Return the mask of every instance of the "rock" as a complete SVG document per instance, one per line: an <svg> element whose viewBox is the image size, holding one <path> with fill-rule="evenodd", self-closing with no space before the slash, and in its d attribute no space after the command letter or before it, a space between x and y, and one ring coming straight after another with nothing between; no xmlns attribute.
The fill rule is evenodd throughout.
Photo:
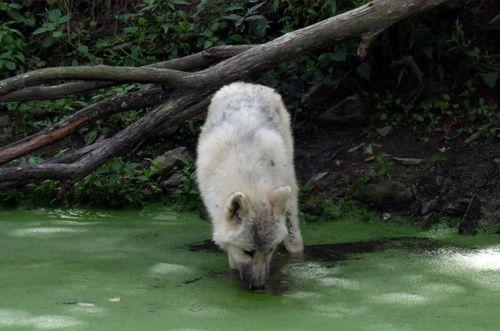
<svg viewBox="0 0 500 331"><path fill-rule="evenodd" d="M434 210L435 210L439 203L439 199L435 198L435 199L430 200L422 203L421 212L422 215L428 214L430 212Z"/></svg>
<svg viewBox="0 0 500 331"><path fill-rule="evenodd" d="M396 206L400 205L404 205L412 201L414 196L412 190L404 184L398 181L390 180L383 180L383 181L364 185L361 189L353 194L353 197L359 200L369 204L381 207L387 205L392 205Z"/></svg>
<svg viewBox="0 0 500 331"><path fill-rule="evenodd" d="M335 124L343 124L350 123L358 121L364 121L367 117L367 109L364 103L362 97L358 94L356 94L346 98L337 104L331 107L325 111L319 114L318 119L322 122L328 124L334 123Z"/></svg>
<svg viewBox="0 0 500 331"><path fill-rule="evenodd" d="M481 207L479 199L475 195L470 201L466 211L460 223L458 233L461 234L473 235L477 232L478 220L481 214Z"/></svg>
<svg viewBox="0 0 500 331"><path fill-rule="evenodd" d="M173 171L175 167L182 167L184 161L192 162L192 159L187 150L186 147L178 147L174 149L169 151L153 159L152 172L153 175L156 175L160 173L169 173Z"/></svg>
<svg viewBox="0 0 500 331"><path fill-rule="evenodd" d="M184 178L181 173L177 172L172 175L165 181L163 181L163 185L168 187L173 188L180 186L183 183L184 179Z"/></svg>
<svg viewBox="0 0 500 331"><path fill-rule="evenodd" d="M384 222L386 222L393 216L390 213L386 212L385 211L382 215L382 218Z"/></svg>
<svg viewBox="0 0 500 331"><path fill-rule="evenodd" d="M393 127L391 126L384 126L384 127L376 129L377 133L381 136L384 137L389 135L393 131Z"/></svg>
<svg viewBox="0 0 500 331"><path fill-rule="evenodd" d="M319 216L323 214L324 212L324 208L321 204L312 202L308 202L301 206L301 211L308 214L315 216Z"/></svg>

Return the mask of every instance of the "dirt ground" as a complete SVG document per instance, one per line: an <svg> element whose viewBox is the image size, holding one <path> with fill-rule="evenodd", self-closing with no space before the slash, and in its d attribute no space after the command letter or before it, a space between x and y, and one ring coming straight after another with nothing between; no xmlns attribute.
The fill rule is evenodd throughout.
<svg viewBox="0 0 500 331"><path fill-rule="evenodd" d="M409 217L415 221L430 225L447 217L463 218L472 198L476 196L481 206L477 216L480 225L500 230L499 208L500 204L500 166L493 161L500 155L500 143L488 141L482 137L469 144L464 143L468 135L459 135L446 140L443 132L428 132L423 128L397 128L385 136L367 130L365 126L359 125L347 127L334 126L324 127L313 132L306 130L295 134L297 175L301 183L309 183L311 193L323 193L333 198L339 198L351 193L381 212L395 213ZM395 191L411 192L410 196L399 198L397 194L383 194L376 199L372 199L368 196L361 196L349 188L358 187L361 181L365 186L371 183L383 183L387 181L398 184ZM388 170L386 175L365 176L370 170L375 171L382 167ZM373 157L379 153L383 158L383 162ZM406 159L396 161L393 157ZM368 178L363 182L363 177Z"/></svg>

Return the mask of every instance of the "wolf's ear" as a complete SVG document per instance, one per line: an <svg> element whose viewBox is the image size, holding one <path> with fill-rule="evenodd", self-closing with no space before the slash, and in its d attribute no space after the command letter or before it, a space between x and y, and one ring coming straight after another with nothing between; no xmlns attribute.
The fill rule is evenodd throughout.
<svg viewBox="0 0 500 331"><path fill-rule="evenodd" d="M274 215L283 215L286 211L286 209L287 203L291 195L291 187L287 186L272 190L268 195L268 199L271 205L272 209Z"/></svg>
<svg viewBox="0 0 500 331"><path fill-rule="evenodd" d="M244 193L240 192L234 192L228 200L228 203L226 209L226 220L234 224L238 224L244 219L249 217L250 211L250 204L248 199Z"/></svg>

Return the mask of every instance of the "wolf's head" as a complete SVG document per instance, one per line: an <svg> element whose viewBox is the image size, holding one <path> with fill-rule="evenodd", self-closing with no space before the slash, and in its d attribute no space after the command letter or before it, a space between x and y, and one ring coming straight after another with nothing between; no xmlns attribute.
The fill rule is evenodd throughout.
<svg viewBox="0 0 500 331"><path fill-rule="evenodd" d="M241 278L252 289L262 288L269 273L269 267L272 256L278 245L283 242L287 234L286 219L287 204L291 195L291 188L287 186L272 190L263 201L252 201L243 192L236 192L229 198L224 212L227 232L221 233L216 233L214 239L228 254L230 266L238 270Z"/></svg>

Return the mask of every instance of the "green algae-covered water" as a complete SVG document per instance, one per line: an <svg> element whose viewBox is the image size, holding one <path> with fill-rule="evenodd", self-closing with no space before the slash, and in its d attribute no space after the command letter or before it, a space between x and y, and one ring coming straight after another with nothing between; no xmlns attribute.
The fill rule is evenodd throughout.
<svg viewBox="0 0 500 331"><path fill-rule="evenodd" d="M83 330L500 330L500 236L458 237L447 230L420 232L410 227L351 221L342 221L303 225L303 232L307 247L305 261L289 260L284 252L276 256L273 276L265 292L249 292L228 269L225 255L217 251L205 240L210 238L210 224L190 215L181 215L171 212L89 212L76 210L56 211L0 211L0 329L17 330L58 329Z"/></svg>

